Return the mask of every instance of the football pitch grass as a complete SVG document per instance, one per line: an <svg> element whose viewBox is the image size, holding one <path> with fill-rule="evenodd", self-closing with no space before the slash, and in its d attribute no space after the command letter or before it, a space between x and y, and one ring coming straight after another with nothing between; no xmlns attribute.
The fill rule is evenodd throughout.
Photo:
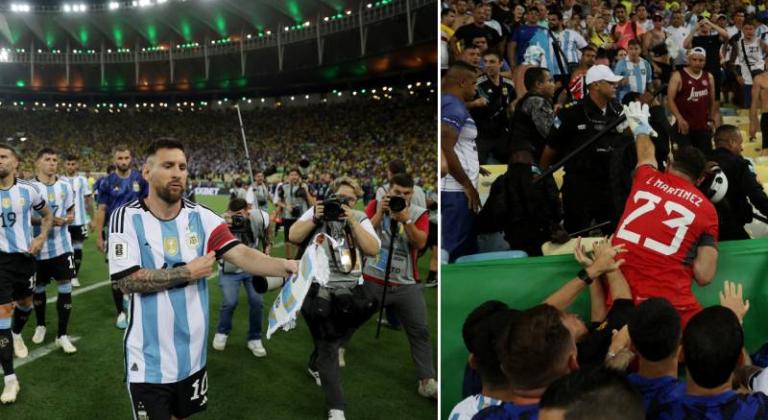
<svg viewBox="0 0 768 420"><path fill-rule="evenodd" d="M47 333L45 341L38 345L31 342L36 322L33 314L22 332L30 354L26 359L15 359L16 371L22 389L15 404L0 406L0 419L16 420L37 419L131 419L130 403L124 378L123 331L114 327L116 315L108 284L97 286L107 280L107 267L102 254L95 249L95 240L92 234L85 243L83 262L79 277L82 286L74 289L73 310L68 334L76 339L77 354L66 355L59 349L52 349L56 332L57 316L55 303L49 303L47 309ZM267 358L256 358L246 347L248 305L244 290L240 292L239 303L234 315L232 332L223 353L212 349L211 342L219 316L221 292L215 277L210 283L210 318L207 365L209 383L207 411L192 417L196 419L320 419L327 416L323 393L306 372L308 357L313 348L306 322L299 316L297 328L289 332L279 331L266 341L266 319L277 292L269 292L264 296L263 341L268 353ZM346 415L347 419L437 419L437 404L418 395L416 377L405 332L382 328L381 338L375 339L375 316L355 333L346 352L346 367L340 370L347 404ZM437 364L437 288L423 289L428 310L428 322ZM227 197L199 197L199 201L218 212L225 210ZM429 252L419 260L421 278L426 279L429 257ZM275 243L274 255L282 256L282 230ZM52 285L47 290L49 299L56 296L56 287Z"/></svg>

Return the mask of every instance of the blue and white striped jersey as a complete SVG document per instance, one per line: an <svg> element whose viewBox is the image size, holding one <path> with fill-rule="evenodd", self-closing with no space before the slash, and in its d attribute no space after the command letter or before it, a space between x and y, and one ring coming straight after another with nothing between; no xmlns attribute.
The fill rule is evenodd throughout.
<svg viewBox="0 0 768 420"><path fill-rule="evenodd" d="M33 210L41 210L46 204L44 195L38 186L29 181L16 178L13 187L6 190L0 189L0 252L9 253L23 253L28 252L32 237L32 230L31 219Z"/></svg>
<svg viewBox="0 0 768 420"><path fill-rule="evenodd" d="M53 184L47 185L37 180L32 182L40 189L45 198L49 208L54 217L63 218L67 218L67 212L74 207L74 196L70 184L65 180L61 178L57 178ZM68 230L68 225L58 226L54 225L51 228L40 252L36 257L39 261L54 258L63 254L73 252L70 234ZM40 235L40 226L34 226L34 236Z"/></svg>
<svg viewBox="0 0 768 420"><path fill-rule="evenodd" d="M502 401L487 397L481 394L478 394L467 397L456 405L451 412L448 418L450 420L470 420L479 412L485 408L502 404Z"/></svg>
<svg viewBox="0 0 768 420"><path fill-rule="evenodd" d="M476 143L476 138L478 133L476 125L463 101L455 96L448 94L443 94L441 101L441 122L449 126L455 130L458 135L454 150L466 174L476 188L479 181L479 171L480 167ZM441 179L440 190L458 192L464 191L463 186L458 182L449 174Z"/></svg>
<svg viewBox="0 0 768 420"><path fill-rule="evenodd" d="M127 381L133 383L173 383L182 381L205 367L209 316L209 299L207 282L203 278L193 282L155 293L131 294L129 322L124 338ZM180 213L172 220L160 220L151 213L142 200L136 200L119 207L112 213L109 223L109 269L112 281L117 281L141 269L165 269L185 264L209 251L216 251L219 256L239 243L229 230L223 219L212 211L198 204L183 199Z"/></svg>
<svg viewBox="0 0 768 420"><path fill-rule="evenodd" d="M71 177L61 177L69 183L72 188L74 194L75 214L75 219L72 225L77 226L85 225L90 221L86 207L85 197L92 195L92 192L87 180L83 175L76 175Z"/></svg>
<svg viewBox="0 0 768 420"><path fill-rule="evenodd" d="M614 70L615 74L625 77L628 83L619 87L618 97L619 101L623 98L626 93L631 92L644 93L652 79L652 69L650 63L646 60L640 57L639 62L635 63L627 59L618 61Z"/></svg>

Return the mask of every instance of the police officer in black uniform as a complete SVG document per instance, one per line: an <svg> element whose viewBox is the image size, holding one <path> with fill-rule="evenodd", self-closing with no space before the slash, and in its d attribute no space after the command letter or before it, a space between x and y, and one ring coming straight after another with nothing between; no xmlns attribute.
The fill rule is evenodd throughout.
<svg viewBox="0 0 768 420"><path fill-rule="evenodd" d="M486 51L483 57L485 68L485 73L479 77L476 83L476 99L467 104L478 129L477 144L480 164L487 164L492 155L498 163L506 163L509 155L508 148L509 127L508 110L510 105L516 98L516 92L512 81L500 75L501 63L501 58L498 53L491 51Z"/></svg>
<svg viewBox="0 0 768 420"><path fill-rule="evenodd" d="M728 179L728 188L724 198L716 204L719 221L719 234L720 240L727 240L750 239L743 226L753 220L753 205L762 215L768 215L768 198L748 161L741 156L743 139L738 128L732 125L721 125L715 132L715 149L710 156L710 160L716 162Z"/></svg>
<svg viewBox="0 0 768 420"><path fill-rule="evenodd" d="M561 191L563 201L564 227L569 232L577 232L606 221L610 223L601 227L603 235L613 233L618 218L612 196L609 170L614 147L628 140L622 132L624 127L620 127L607 134L565 163L565 174ZM590 68L585 77L585 82L588 87L588 95L580 101L566 106L557 117L543 153L540 166L544 170L554 163L556 158L565 156L620 116L622 108L616 100L616 85L623 77L615 75L606 65L597 65Z"/></svg>
<svg viewBox="0 0 768 420"><path fill-rule="evenodd" d="M539 162L545 145L551 131L555 115L552 102L555 91L555 85L552 77L547 69L538 67L532 67L527 69L524 75L524 82L527 92L515 105L515 109L512 119L512 130L516 142L524 142L532 145L535 162Z"/></svg>

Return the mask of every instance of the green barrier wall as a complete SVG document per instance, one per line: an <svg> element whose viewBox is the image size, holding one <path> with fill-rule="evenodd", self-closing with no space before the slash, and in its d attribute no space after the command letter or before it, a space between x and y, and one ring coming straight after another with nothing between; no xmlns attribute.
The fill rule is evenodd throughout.
<svg viewBox="0 0 768 420"><path fill-rule="evenodd" d="M560 286L574 277L579 268L572 255L568 255L463 264L442 265L441 270L440 286L441 290L441 399L442 417L447 418L452 408L460 399L464 368L468 355L463 343L461 332L464 319L475 307L486 300L497 299L517 308L527 308L540 302ZM719 303L718 294L725 279L743 283L745 296L750 300L750 310L744 321L747 347L752 352L768 339L768 238L744 241L725 242L720 245L719 263L715 281L704 289L694 285L694 291L703 305L707 306ZM586 289L570 309L588 319L589 312L589 297Z"/></svg>

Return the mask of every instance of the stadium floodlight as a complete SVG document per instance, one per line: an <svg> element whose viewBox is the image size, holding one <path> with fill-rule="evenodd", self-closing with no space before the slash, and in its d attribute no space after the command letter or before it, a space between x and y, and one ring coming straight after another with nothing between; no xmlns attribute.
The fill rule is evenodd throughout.
<svg viewBox="0 0 768 420"><path fill-rule="evenodd" d="M429 81L427 81L426 84L427 87L431 86L431 82Z"/></svg>
<svg viewBox="0 0 768 420"><path fill-rule="evenodd" d="M308 27L310 26L310 22L309 21L305 21L303 25L304 27Z"/></svg>
<svg viewBox="0 0 768 420"><path fill-rule="evenodd" d="M119 3L115 1L111 1L110 3L109 1L108 8L110 10L116 10L120 8L120 3Z"/></svg>
<svg viewBox="0 0 768 420"><path fill-rule="evenodd" d="M373 6L373 4L372 3L368 3L366 7L368 8L372 8Z"/></svg>
<svg viewBox="0 0 768 420"><path fill-rule="evenodd" d="M9 56L9 52L7 49L4 49L0 50L0 62L8 62L10 61Z"/></svg>
<svg viewBox="0 0 768 420"><path fill-rule="evenodd" d="M305 95L305 99L309 99L310 95L306 94L308 95Z"/></svg>
<svg viewBox="0 0 768 420"><path fill-rule="evenodd" d="M347 14L348 16L352 14L352 11L351 10L347 10L346 12L346 16Z"/></svg>
<svg viewBox="0 0 768 420"><path fill-rule="evenodd" d="M328 17L324 17L324 22L328 22L330 18Z"/></svg>
<svg viewBox="0 0 768 420"><path fill-rule="evenodd" d="M69 4L64 4L62 8L65 13L71 13L73 10L71 5Z"/></svg>
<svg viewBox="0 0 768 420"><path fill-rule="evenodd" d="M31 7L29 4L23 3L13 3L9 6L12 12L23 13L27 13L31 11Z"/></svg>
<svg viewBox="0 0 768 420"><path fill-rule="evenodd" d="M152 5L152 4L151 0L140 0L138 1L138 5L141 9L141 7L147 7Z"/></svg>
<svg viewBox="0 0 768 420"><path fill-rule="evenodd" d="M261 103L264 103L265 102L265 98L261 98Z"/></svg>

